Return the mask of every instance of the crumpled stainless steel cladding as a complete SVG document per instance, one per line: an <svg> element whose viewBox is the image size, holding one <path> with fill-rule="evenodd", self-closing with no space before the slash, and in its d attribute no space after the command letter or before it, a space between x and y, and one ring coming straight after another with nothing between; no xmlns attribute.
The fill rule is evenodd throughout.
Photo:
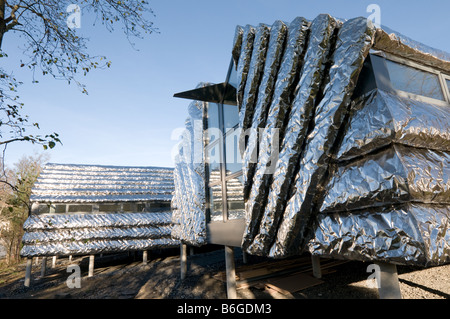
<svg viewBox="0 0 450 319"><path fill-rule="evenodd" d="M260 24L256 29L250 64L245 85L243 98L241 103L239 106L239 121L240 127L244 132L250 126L253 116L259 86L261 81L262 73L264 69L265 61L269 42L270 28L264 24Z"/></svg>
<svg viewBox="0 0 450 319"><path fill-rule="evenodd" d="M326 188L324 201L320 210L324 213L388 205L412 201L416 202L450 204L450 152L443 152L420 148L415 148L395 144L388 148L375 154L369 155L343 166L335 167L333 176Z"/></svg>
<svg viewBox="0 0 450 319"><path fill-rule="evenodd" d="M25 257L46 256L58 256L81 255L86 255L102 253L124 252L138 250L146 250L170 248L174 248L179 246L179 242L171 238L161 238L157 239L129 239L107 240L84 241L78 242L76 241L48 243L44 244L28 245L24 246L21 251L21 256Z"/></svg>
<svg viewBox="0 0 450 319"><path fill-rule="evenodd" d="M259 137L259 129L265 127L268 112L272 99L278 73L283 55L288 28L282 21L277 21L271 26L270 38L265 63L263 74L258 90L258 94L254 111L252 117L251 128L248 132L242 131L239 142L239 148L242 153L242 164L244 184L248 177L250 180L254 174L258 155L257 153ZM248 198L248 193L245 193L243 198ZM245 146L246 136L248 140ZM248 192L249 188L245 189Z"/></svg>
<svg viewBox="0 0 450 319"><path fill-rule="evenodd" d="M235 35L233 41L232 56L234 63L234 64L237 69L237 65L238 65L242 47L244 30L243 27L238 25L235 30Z"/></svg>
<svg viewBox="0 0 450 319"><path fill-rule="evenodd" d="M171 212L164 212L140 213L124 213L102 214L57 214L31 215L24 223L23 228L26 232L31 231L53 229L66 229L108 227L135 227L157 225L169 225L171 222Z"/></svg>
<svg viewBox="0 0 450 319"><path fill-rule="evenodd" d="M349 212L333 213L321 213L317 216L314 234L308 244L309 251L314 255L333 258L366 261L379 261L397 264L428 267L450 263L450 207L446 205L408 203L400 206L390 206Z"/></svg>
<svg viewBox="0 0 450 319"><path fill-rule="evenodd" d="M282 257L300 252L305 243L306 234L310 227L313 201L327 171L332 149L337 139L338 134L349 107L354 89L365 59L370 51L374 40L375 28L367 24L367 19L361 18L355 18L345 22L339 30L336 47L333 57L333 65L330 71L330 82L325 89L324 97L316 109L314 129L308 137L300 164L300 168L293 186L292 196L288 202L277 233L276 239L270 250L269 255L273 257Z"/></svg>
<svg viewBox="0 0 450 319"><path fill-rule="evenodd" d="M297 17L289 26L286 46L276 81L275 88L270 108L268 114L265 129L260 139L260 150L258 156L258 163L253 177L248 176L244 177L244 194L249 193L249 197L246 203L246 228L241 246L246 250L256 233L255 232L259 223L264 204L263 200L267 195L270 178L269 170L274 156L278 153L280 134L278 134L282 127L286 116L288 116L291 106L291 97L292 93L295 88L298 73L301 68L309 30L310 22L302 17ZM245 189L251 189L250 193ZM276 152L272 151L275 147Z"/></svg>
<svg viewBox="0 0 450 319"><path fill-rule="evenodd" d="M242 104L243 98L244 93L251 61L253 49L253 45L256 31L254 27L250 25L246 25L244 29L241 48L241 52L239 58L237 66L237 86L238 84L237 93L237 102L239 109Z"/></svg>
<svg viewBox="0 0 450 319"><path fill-rule="evenodd" d="M24 224L25 233L22 240L24 245L21 251L21 256L25 257L80 254L79 255L103 252L116 252L141 249L162 248L169 248L177 246L177 241L171 238L172 218L172 212L163 212L161 213L128 213L106 214L69 214L33 215L28 218Z"/></svg>
<svg viewBox="0 0 450 319"><path fill-rule="evenodd" d="M375 36L374 49L376 49L412 60L422 64L424 64L450 73L450 53L444 52L427 46L396 32L390 30L386 28L386 30L378 29Z"/></svg>
<svg viewBox="0 0 450 319"><path fill-rule="evenodd" d="M175 179L175 187L174 196L176 199L177 210L173 219L174 227L173 226L172 236L187 244L195 246L200 246L206 243L206 201L205 178L203 146L204 137L203 132L203 112L206 106L206 102L194 101L188 106L189 116L186 122L186 130L179 148L179 153L176 157L176 166L174 171ZM205 83L200 83L198 87L205 86Z"/></svg>
<svg viewBox="0 0 450 319"><path fill-rule="evenodd" d="M435 105L430 102L426 103L422 101L404 97L377 89L355 101L346 133L341 146L335 157L339 161L347 161L369 153L393 143L397 143L420 148L425 148L443 151L450 151L450 118L448 114L448 107L440 105Z"/></svg>
<svg viewBox="0 0 450 319"><path fill-rule="evenodd" d="M282 216L288 195L289 188L295 175L295 171L307 133L309 123L313 116L316 103L316 97L324 83L325 65L328 61L332 52L332 38L339 23L329 15L319 15L311 24L310 38L301 73L301 77L284 136L280 153L274 172L267 201L258 231L247 251L257 255L267 255L275 236L279 221Z"/></svg>
<svg viewBox="0 0 450 319"><path fill-rule="evenodd" d="M167 225L165 226L148 226L128 227L120 228L116 227L90 228L81 228L52 230L39 230L25 233L22 239L23 244L27 245L47 242L70 241L95 240L122 239L141 239L145 238L152 239L156 239L164 237L171 237L172 225Z"/></svg>

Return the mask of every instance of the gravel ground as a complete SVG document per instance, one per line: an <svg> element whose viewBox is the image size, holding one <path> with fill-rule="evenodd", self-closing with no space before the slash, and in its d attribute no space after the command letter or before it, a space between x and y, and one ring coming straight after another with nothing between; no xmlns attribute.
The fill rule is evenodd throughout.
<svg viewBox="0 0 450 319"><path fill-rule="evenodd" d="M50 269L44 278L40 278L40 265L33 266L32 285L29 289L23 286L25 269L25 263L6 270L0 270L0 299L201 299L226 299L226 285L213 276L225 270L224 253L215 246L197 250L195 255L189 257L188 277L181 282L178 250L165 250L151 253L151 260L145 265L139 260L140 256L113 255L96 258L94 277L87 278L88 257L74 259L72 263L79 265L81 270L81 288L70 289L66 283L68 276L67 268L69 264L67 259L58 260L56 268ZM321 284L290 294L282 294L272 290L253 287L238 289L238 298L247 299L378 299L378 291L367 286L367 263L349 262L332 268L323 275ZM403 299L450 299L450 265L426 269L398 266L399 280ZM236 250L236 268L243 266L239 250ZM249 256L249 264L256 264L266 260Z"/></svg>

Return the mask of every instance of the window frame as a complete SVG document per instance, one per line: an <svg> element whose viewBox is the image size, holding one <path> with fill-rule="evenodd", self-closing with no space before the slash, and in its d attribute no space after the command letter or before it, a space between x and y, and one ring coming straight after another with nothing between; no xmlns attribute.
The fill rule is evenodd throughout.
<svg viewBox="0 0 450 319"><path fill-rule="evenodd" d="M205 168L206 176L205 180L206 194L206 219L207 223L211 223L211 207L210 188L221 184L222 196L222 221L226 223L229 219L227 189L227 182L232 179L240 176L243 174L242 170L233 173L227 176L226 173L226 161L227 157L226 152L226 145L225 141L227 136L233 133L240 124L236 124L233 128L228 128L224 127L224 108L228 105L223 100L219 103L215 103L218 105L219 128L222 133L220 137L209 143L208 137L205 137L204 142L205 158L206 159L207 153L212 147L216 147L218 142L219 147L220 171L220 180L210 183L209 178L209 163L205 160ZM234 67L234 62L232 58L228 70L225 83L228 84ZM208 130L207 108L205 108L203 115L204 130Z"/></svg>
<svg viewBox="0 0 450 319"><path fill-rule="evenodd" d="M385 52L375 52L371 55L382 58L385 70L380 72L379 68L374 68L377 86L383 89L387 89L403 97L415 99L423 102L445 106L449 106L450 102L450 94L445 79L450 77L438 70L395 55ZM395 89L390 79L389 72L385 60L387 60L426 72L437 75L443 96L444 100L441 100L401 90ZM386 76L388 77L389 87L386 87Z"/></svg>
<svg viewBox="0 0 450 319"><path fill-rule="evenodd" d="M450 75L448 75L444 73L441 74L441 75L443 83L445 90L444 90L446 95L449 102L450 104ZM447 81L449 81L449 84L447 84Z"/></svg>

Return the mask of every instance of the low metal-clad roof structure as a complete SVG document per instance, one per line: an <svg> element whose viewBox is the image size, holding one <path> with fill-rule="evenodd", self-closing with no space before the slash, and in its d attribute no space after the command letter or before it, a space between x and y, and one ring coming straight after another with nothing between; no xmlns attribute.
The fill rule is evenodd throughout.
<svg viewBox="0 0 450 319"><path fill-rule="evenodd" d="M24 224L23 248L20 254L25 257L80 255L174 247L179 243L171 238L172 224L171 200L174 189L173 168L149 167L128 167L89 165L46 164L32 191L31 202L31 214Z"/></svg>

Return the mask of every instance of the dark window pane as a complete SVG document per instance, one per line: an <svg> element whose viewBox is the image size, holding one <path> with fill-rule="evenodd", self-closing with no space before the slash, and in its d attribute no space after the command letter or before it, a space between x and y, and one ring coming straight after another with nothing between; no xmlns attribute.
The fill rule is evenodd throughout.
<svg viewBox="0 0 450 319"><path fill-rule="evenodd" d="M245 205L244 207L243 188L243 181L242 176L238 176L229 180L226 182L227 186L227 193L228 215L228 219L238 219L245 218L244 213Z"/></svg>
<svg viewBox="0 0 450 319"><path fill-rule="evenodd" d="M219 184L209 188L210 200L210 217L211 221L223 221L223 214L222 209L223 211L222 192L222 188L220 184Z"/></svg>
<svg viewBox="0 0 450 319"><path fill-rule="evenodd" d="M444 101L444 98L438 75L424 71L388 60L386 60L388 70L392 85L395 89L407 92L432 98Z"/></svg>

